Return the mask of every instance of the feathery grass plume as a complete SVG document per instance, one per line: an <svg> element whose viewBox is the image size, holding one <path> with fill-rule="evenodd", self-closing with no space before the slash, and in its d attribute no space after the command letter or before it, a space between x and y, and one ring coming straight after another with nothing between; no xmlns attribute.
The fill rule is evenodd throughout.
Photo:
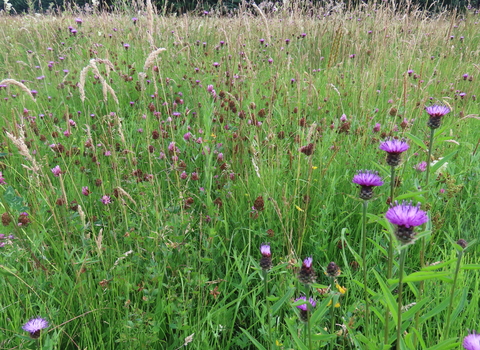
<svg viewBox="0 0 480 350"><path fill-rule="evenodd" d="M155 59L162 51L166 51L166 48L158 48L150 53L147 58L144 64L144 71L146 72L148 68L150 68L154 63Z"/></svg>
<svg viewBox="0 0 480 350"><path fill-rule="evenodd" d="M151 0L147 0L146 2L147 6L147 24L148 28L147 33L148 40L150 44L151 48L153 48L155 47L154 42L152 35L153 31L153 8Z"/></svg>
<svg viewBox="0 0 480 350"><path fill-rule="evenodd" d="M125 190L120 187L116 187L117 190L119 195L127 197L133 204L137 205L136 201L132 198L130 194L125 191Z"/></svg>
<svg viewBox="0 0 480 350"><path fill-rule="evenodd" d="M13 135L7 131L5 131L6 136L8 137L17 148L20 154L26 158L31 164L31 167L22 164L23 167L34 172L37 176L37 185L39 185L39 181L38 176L40 172L40 166L30 152L25 142L25 138L21 135L25 134L23 127L20 127L20 132L18 138Z"/></svg>
<svg viewBox="0 0 480 350"><path fill-rule="evenodd" d="M108 93L109 91L112 96L115 102L119 105L119 101L114 90L107 82L100 72L96 64L97 63L104 63L108 67L114 71L114 66L109 60L103 59L91 59L89 65L83 68L80 74L79 88L81 101L84 102L85 98L85 80L87 72L91 68L94 73L99 79L102 85L102 90L104 98L104 101L107 101ZM108 68L107 70L107 78L108 76Z"/></svg>
<svg viewBox="0 0 480 350"><path fill-rule="evenodd" d="M12 79L5 79L0 82L0 85L6 84L10 85L14 85L20 88L20 89L28 94L35 103L36 101L36 100L32 93L30 89L29 89L22 83L16 80Z"/></svg>

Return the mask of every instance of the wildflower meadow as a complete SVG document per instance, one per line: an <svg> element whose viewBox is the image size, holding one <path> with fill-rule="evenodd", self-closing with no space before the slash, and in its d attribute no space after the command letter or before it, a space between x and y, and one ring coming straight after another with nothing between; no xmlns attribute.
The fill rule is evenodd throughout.
<svg viewBox="0 0 480 350"><path fill-rule="evenodd" d="M0 61L0 349L328 349L420 349L425 350L480 349L480 252L478 244L480 221L480 121L478 100L480 72L480 15L476 8L437 11L385 1L358 4L286 2L267 7L249 3L227 12L220 7L183 14L163 12L147 0L104 11L93 4L61 10L51 7L46 13L0 14Z"/></svg>

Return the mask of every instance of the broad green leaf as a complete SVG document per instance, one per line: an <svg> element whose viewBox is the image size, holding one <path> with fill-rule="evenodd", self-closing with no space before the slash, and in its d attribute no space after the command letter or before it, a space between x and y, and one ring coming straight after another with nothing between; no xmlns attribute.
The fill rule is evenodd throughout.
<svg viewBox="0 0 480 350"><path fill-rule="evenodd" d="M404 283L411 282L416 282L428 280L433 279L438 279L443 281L450 282L452 281L451 277L448 277L452 274L450 272L446 272L430 271L432 272L424 271L418 271L420 272L416 272L404 277L403 280ZM386 282L391 285L397 283L399 283L399 279L390 279Z"/></svg>
<svg viewBox="0 0 480 350"><path fill-rule="evenodd" d="M282 297L272 306L271 310L272 316L275 315L282 305L288 300L289 300L295 291L295 288L291 287L290 287Z"/></svg>
<svg viewBox="0 0 480 350"><path fill-rule="evenodd" d="M431 171L432 173L438 170L441 166L452 158L457 152L458 151L453 151L441 159L436 162L432 167L431 165Z"/></svg>

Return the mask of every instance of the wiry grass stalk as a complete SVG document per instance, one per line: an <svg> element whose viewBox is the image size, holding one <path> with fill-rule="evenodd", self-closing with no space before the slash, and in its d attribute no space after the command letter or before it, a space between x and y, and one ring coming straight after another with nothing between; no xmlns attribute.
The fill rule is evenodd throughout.
<svg viewBox="0 0 480 350"><path fill-rule="evenodd" d="M264 283L264 297L266 305L267 313L267 338L267 348L272 350L273 346L272 330L271 323L271 318L272 320L270 309L270 302L268 299L268 271L266 270L262 270L263 277Z"/></svg>

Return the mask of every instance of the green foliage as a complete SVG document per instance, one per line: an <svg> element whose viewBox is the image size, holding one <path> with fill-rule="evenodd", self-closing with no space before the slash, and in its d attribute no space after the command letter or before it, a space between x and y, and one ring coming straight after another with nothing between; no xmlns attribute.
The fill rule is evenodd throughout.
<svg viewBox="0 0 480 350"><path fill-rule="evenodd" d="M395 198L421 202L431 221L418 231L426 249L418 242L408 248L404 280L403 342L408 349L454 348L469 329L478 329L479 252L475 240L480 222L476 213L479 166L476 88L479 73L473 68L479 57L478 16L471 11L464 15L431 17L425 12L395 14L390 5L329 12L280 11L265 17L239 14L219 18L220 8L205 16L206 3L190 9L201 16L153 16L153 32L143 11L131 16L129 4L113 3L118 12L62 12L57 16L2 16L2 77L11 79L0 86L0 179L1 246L0 255L1 290L0 343L5 348L100 349L158 348L237 349L305 348L386 349L396 340L398 269L396 252L392 278L385 277L389 242L393 229L384 216L388 206L390 170L377 143L388 136L409 138L410 148L397 170ZM378 170L386 184L378 188L368 206L366 266L361 261L361 201L351 179L358 169ZM435 133L430 183L414 166L427 159L428 135L424 106L432 102L449 104L452 109ZM36 314L48 319L50 325L35 343L20 326ZM313 257L317 285L303 287L296 276L305 256ZM305 292L318 302L306 327L294 300ZM273 267L268 273L261 271L259 246L263 241L271 244ZM343 272L334 280L323 273L330 261L335 261ZM381 332L365 333L365 294L370 300L370 327ZM460 237L471 243L461 256L456 242ZM146 60L157 46L167 49ZM448 332L443 332L448 313L452 319ZM367 267L367 289L361 273ZM387 329L388 342L383 344L383 328ZM188 9L186 1L176 11ZM421 265L420 251L428 264ZM27 93L37 90L34 100ZM59 165L61 174L51 171Z"/></svg>

